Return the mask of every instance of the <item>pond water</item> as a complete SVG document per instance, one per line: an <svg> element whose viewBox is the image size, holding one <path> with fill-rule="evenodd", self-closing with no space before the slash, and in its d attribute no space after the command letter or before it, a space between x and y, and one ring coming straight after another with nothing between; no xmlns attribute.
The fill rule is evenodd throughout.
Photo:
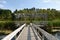
<svg viewBox="0 0 60 40"><path fill-rule="evenodd" d="M60 40L60 32L57 32L53 35L56 37Z"/></svg>
<svg viewBox="0 0 60 40"><path fill-rule="evenodd" d="M0 40L6 36L7 35L0 35Z"/></svg>

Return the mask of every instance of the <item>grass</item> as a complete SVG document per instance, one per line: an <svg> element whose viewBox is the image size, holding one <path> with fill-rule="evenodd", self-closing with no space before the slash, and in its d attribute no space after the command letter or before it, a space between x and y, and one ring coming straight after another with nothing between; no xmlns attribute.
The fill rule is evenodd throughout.
<svg viewBox="0 0 60 40"><path fill-rule="evenodd" d="M6 35L11 33L13 31L9 30L0 30L0 35Z"/></svg>

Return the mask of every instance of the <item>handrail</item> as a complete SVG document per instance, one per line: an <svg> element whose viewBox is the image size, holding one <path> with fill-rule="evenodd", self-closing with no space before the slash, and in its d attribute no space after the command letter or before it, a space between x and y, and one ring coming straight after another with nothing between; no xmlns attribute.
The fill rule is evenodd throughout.
<svg viewBox="0 0 60 40"><path fill-rule="evenodd" d="M23 25L11 33L1 40L10 40L20 31L21 31L24 26L26 26L26 24L23 24Z"/></svg>
<svg viewBox="0 0 60 40"><path fill-rule="evenodd" d="M39 30L42 34L43 35L49 40L59 40L59 39L50 34L42 29L38 27L34 24L31 23L31 25L32 25Z"/></svg>

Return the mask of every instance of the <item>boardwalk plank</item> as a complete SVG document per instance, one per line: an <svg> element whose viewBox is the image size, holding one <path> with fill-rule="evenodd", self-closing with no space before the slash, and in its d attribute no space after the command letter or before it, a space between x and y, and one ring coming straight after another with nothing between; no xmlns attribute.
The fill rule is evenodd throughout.
<svg viewBox="0 0 60 40"><path fill-rule="evenodd" d="M30 26L28 25L29 26L25 27L17 38L16 40L36 40L34 33Z"/></svg>

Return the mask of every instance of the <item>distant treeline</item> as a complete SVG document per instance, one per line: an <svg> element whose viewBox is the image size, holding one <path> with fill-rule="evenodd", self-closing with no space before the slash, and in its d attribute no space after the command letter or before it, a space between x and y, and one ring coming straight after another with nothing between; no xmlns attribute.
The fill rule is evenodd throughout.
<svg viewBox="0 0 60 40"><path fill-rule="evenodd" d="M31 20L38 20L39 21L39 20L44 20L44 18L45 16L47 16L45 19L49 20L60 19L60 11L55 9L50 9L49 7L48 9L37 9L33 7L34 8L28 9L28 8L22 9L22 10L17 10L17 9L12 13L12 11L8 9L0 9L0 20L7 20L8 19L8 20L30 20L31 19ZM23 14L21 18L21 15L18 17L19 19L16 19L16 15L15 14L18 14L17 17L19 14ZM44 16L44 17L42 17L39 14L44 14L42 16ZM28 17L26 16L25 17L23 15L28 15ZM35 17L35 16L39 16L39 17ZM29 14L31 14L29 15ZM37 14L38 14L38 15ZM44 16L45 15L45 16Z"/></svg>
<svg viewBox="0 0 60 40"><path fill-rule="evenodd" d="M0 9L0 20L3 20L6 19L4 20L9 19L11 18L11 14L12 14L11 10L5 9Z"/></svg>

